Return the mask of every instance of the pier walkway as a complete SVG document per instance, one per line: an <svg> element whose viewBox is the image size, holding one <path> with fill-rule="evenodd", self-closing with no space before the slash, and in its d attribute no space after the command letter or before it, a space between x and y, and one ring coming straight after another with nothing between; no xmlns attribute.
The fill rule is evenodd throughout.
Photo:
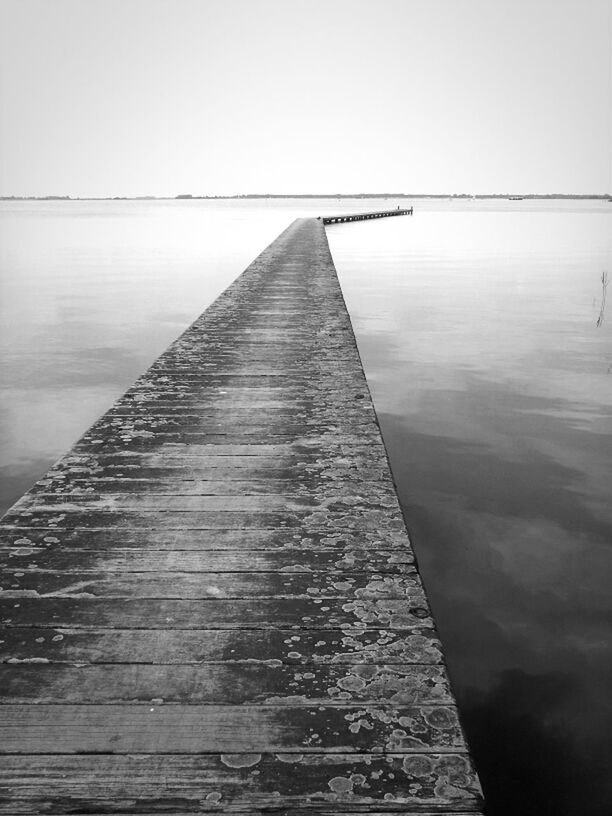
<svg viewBox="0 0 612 816"><path fill-rule="evenodd" d="M7 513L0 524L0 554L3 564L0 660L0 814L180 814L213 812L255 814L471 814L481 812L480 790L459 724L438 641L411 550L357 348L321 219L299 219L284 231L43 478Z"/></svg>
<svg viewBox="0 0 612 816"><path fill-rule="evenodd" d="M399 209L375 212L370 212L344 215L334 216L325 216L321 218L324 225L339 223L366 220L405 215L413 215L413 207L406 209Z"/></svg>

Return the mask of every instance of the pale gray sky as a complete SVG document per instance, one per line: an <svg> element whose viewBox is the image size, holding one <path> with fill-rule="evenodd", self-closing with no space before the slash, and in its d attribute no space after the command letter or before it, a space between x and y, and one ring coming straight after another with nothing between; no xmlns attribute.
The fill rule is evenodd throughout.
<svg viewBox="0 0 612 816"><path fill-rule="evenodd" d="M0 0L0 195L221 194L251 192L608 192L612 191L611 0Z"/></svg>

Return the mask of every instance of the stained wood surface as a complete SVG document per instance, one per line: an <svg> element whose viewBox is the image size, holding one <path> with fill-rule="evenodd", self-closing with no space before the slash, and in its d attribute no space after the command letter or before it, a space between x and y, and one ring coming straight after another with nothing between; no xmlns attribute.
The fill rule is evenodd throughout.
<svg viewBox="0 0 612 816"><path fill-rule="evenodd" d="M12 507L0 523L1 615L0 661L0 813L183 814L197 812L307 814L480 814L481 792L462 733L439 642L401 514L378 425L321 220L300 219L293 223L26 495Z"/></svg>

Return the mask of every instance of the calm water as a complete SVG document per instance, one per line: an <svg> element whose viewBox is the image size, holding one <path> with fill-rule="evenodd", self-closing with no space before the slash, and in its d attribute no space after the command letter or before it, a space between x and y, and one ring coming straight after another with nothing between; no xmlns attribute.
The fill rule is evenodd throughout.
<svg viewBox="0 0 612 816"><path fill-rule="evenodd" d="M612 273L612 205L547 207L524 202L485 206L474 203L435 208L419 206L413 219L340 226L328 230L419 563L443 641L455 689L492 814L547 816L608 816L612 811L612 518L612 314L597 328L602 298L601 272Z"/></svg>
<svg viewBox="0 0 612 816"><path fill-rule="evenodd" d="M601 273L612 274L612 204L417 202L415 217L333 226L328 233L382 425L405 514L445 649L455 690L493 816L608 816L612 811L612 504L612 314L597 327L602 301ZM3 508L17 498L275 236L296 216L394 206L395 202L113 202L0 204L0 374L3 386L0 426Z"/></svg>

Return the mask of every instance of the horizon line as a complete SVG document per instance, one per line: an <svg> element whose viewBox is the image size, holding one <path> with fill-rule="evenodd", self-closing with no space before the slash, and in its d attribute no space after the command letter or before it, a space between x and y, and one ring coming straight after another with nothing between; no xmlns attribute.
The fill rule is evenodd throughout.
<svg viewBox="0 0 612 816"><path fill-rule="evenodd" d="M270 198L304 198L308 199L327 198L462 198L477 199L502 198L518 200L525 199L559 198L574 199L611 199L612 193L563 193L559 192L547 193L420 193L381 192L372 193L251 193L204 195L183 193L175 195L107 195L103 196L91 195L58 195L54 194L40 195L0 195L0 200L49 200L68 201L91 200L205 200L228 199Z"/></svg>

